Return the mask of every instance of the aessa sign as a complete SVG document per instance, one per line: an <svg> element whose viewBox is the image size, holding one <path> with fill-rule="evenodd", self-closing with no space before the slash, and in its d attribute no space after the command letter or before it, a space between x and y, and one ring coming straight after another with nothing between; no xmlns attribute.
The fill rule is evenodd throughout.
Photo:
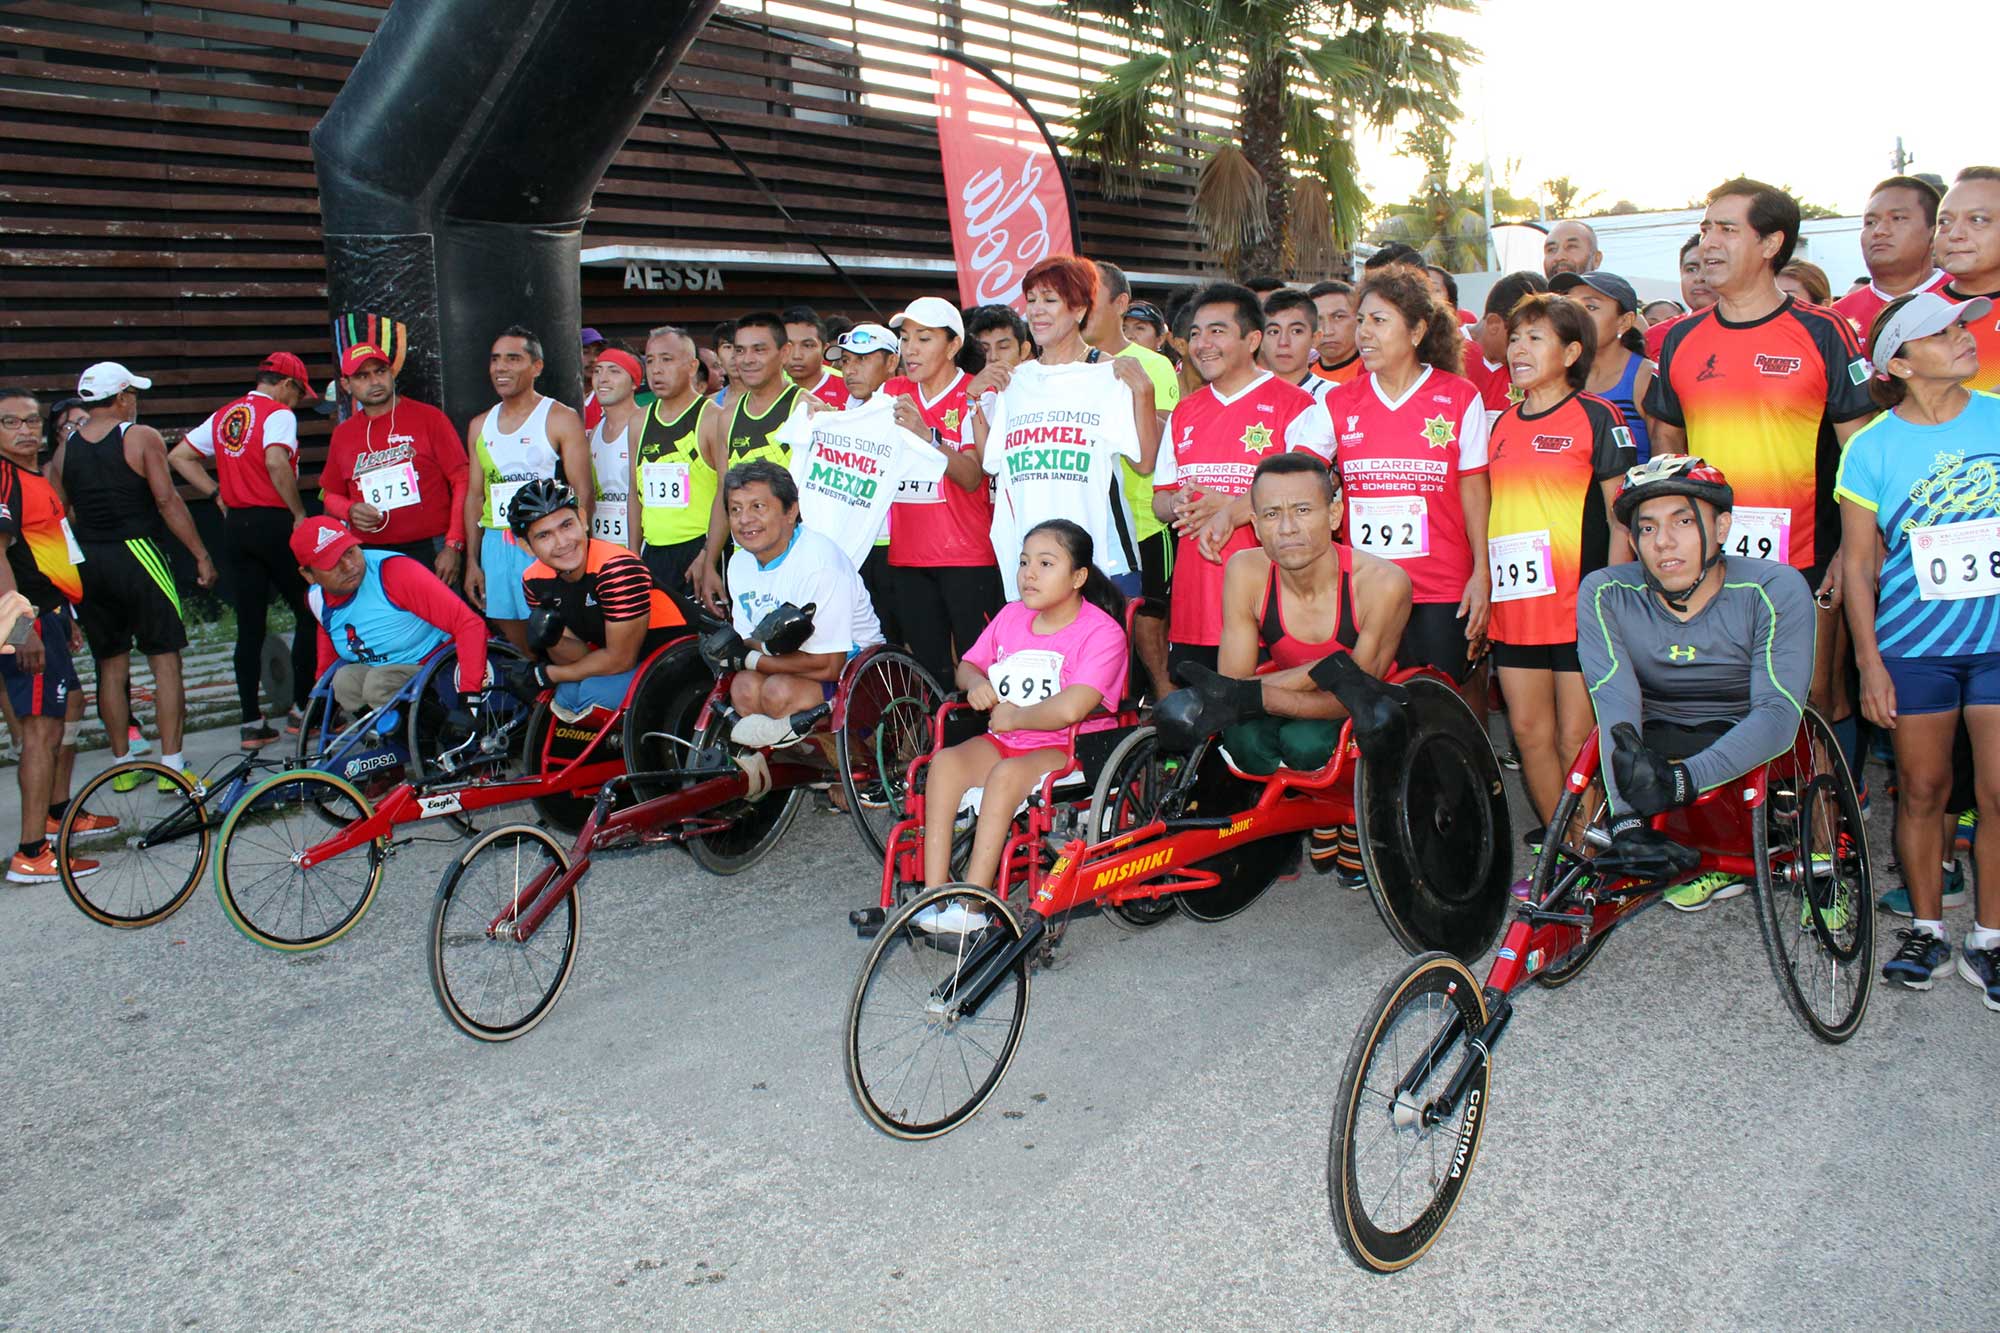
<svg viewBox="0 0 2000 1333"><path fill-rule="evenodd" d="M724 291L723 277L716 267L674 267L627 262L622 286L626 290L681 292Z"/></svg>

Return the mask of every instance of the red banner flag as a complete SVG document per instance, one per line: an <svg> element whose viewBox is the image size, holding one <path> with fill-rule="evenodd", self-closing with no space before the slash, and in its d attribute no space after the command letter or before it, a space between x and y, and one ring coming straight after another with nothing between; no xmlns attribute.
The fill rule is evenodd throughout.
<svg viewBox="0 0 2000 1333"><path fill-rule="evenodd" d="M1043 258L1074 253L1071 192L1063 164L1041 118L991 72L956 55L940 52L935 61L939 138L962 306L1000 304L1022 309L1021 277Z"/></svg>

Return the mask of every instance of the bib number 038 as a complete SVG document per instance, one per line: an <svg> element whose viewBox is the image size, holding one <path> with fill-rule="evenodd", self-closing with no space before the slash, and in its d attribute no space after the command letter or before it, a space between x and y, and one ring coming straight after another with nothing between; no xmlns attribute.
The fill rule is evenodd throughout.
<svg viewBox="0 0 2000 1333"><path fill-rule="evenodd" d="M1957 600L2000 595L2000 519L1916 528L1910 535L1910 553L1921 600Z"/></svg>

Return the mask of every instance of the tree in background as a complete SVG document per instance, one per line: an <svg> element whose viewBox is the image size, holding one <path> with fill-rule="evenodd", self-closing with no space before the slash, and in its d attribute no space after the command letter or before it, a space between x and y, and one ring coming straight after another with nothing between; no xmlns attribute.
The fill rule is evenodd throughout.
<svg viewBox="0 0 2000 1333"><path fill-rule="evenodd" d="M1571 181L1566 175L1543 181L1542 189L1547 201L1550 221L1578 216L1585 205L1601 196L1598 191L1585 192L1580 185Z"/></svg>
<svg viewBox="0 0 2000 1333"><path fill-rule="evenodd" d="M1451 164L1453 142L1445 124L1427 120L1404 136L1403 151L1425 163L1425 177L1418 191L1406 204L1387 206L1373 236L1379 244L1397 240L1420 250L1427 261L1457 273L1484 269L1487 256L1487 231L1483 208L1483 169L1469 169L1454 185ZM1513 194L1504 182L1517 164L1508 163L1493 187L1494 223L1533 219L1539 211L1536 203Z"/></svg>
<svg viewBox="0 0 2000 1333"><path fill-rule="evenodd" d="M1235 139L1216 142L1203 166L1193 211L1224 267L1242 274L1279 271L1289 265L1324 273L1358 233L1369 205L1358 178L1352 135L1362 127L1383 128L1405 114L1445 123L1455 118L1460 67L1478 58L1464 40L1427 28L1432 10L1471 11L1473 0L1067 0L1073 9L1109 20L1139 53L1112 67L1085 93L1073 122L1071 147L1078 157L1097 166L1107 195L1135 197L1166 133L1184 126L1189 95L1199 87L1237 93Z"/></svg>

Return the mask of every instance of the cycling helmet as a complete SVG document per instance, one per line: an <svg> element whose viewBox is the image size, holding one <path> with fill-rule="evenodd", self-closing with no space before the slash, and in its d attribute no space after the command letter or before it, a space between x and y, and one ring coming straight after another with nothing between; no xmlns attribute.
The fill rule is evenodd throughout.
<svg viewBox="0 0 2000 1333"><path fill-rule="evenodd" d="M1663 495L1683 495L1706 500L1720 513L1733 509L1733 492L1723 473L1700 457L1689 455L1659 455L1626 471L1622 485L1614 502L1614 513L1619 522L1628 526L1640 504Z"/></svg>
<svg viewBox="0 0 2000 1333"><path fill-rule="evenodd" d="M576 509L579 501L573 488L559 479L535 479L521 486L509 501L506 517L509 527L517 539L526 541L529 527L538 520L566 508Z"/></svg>

